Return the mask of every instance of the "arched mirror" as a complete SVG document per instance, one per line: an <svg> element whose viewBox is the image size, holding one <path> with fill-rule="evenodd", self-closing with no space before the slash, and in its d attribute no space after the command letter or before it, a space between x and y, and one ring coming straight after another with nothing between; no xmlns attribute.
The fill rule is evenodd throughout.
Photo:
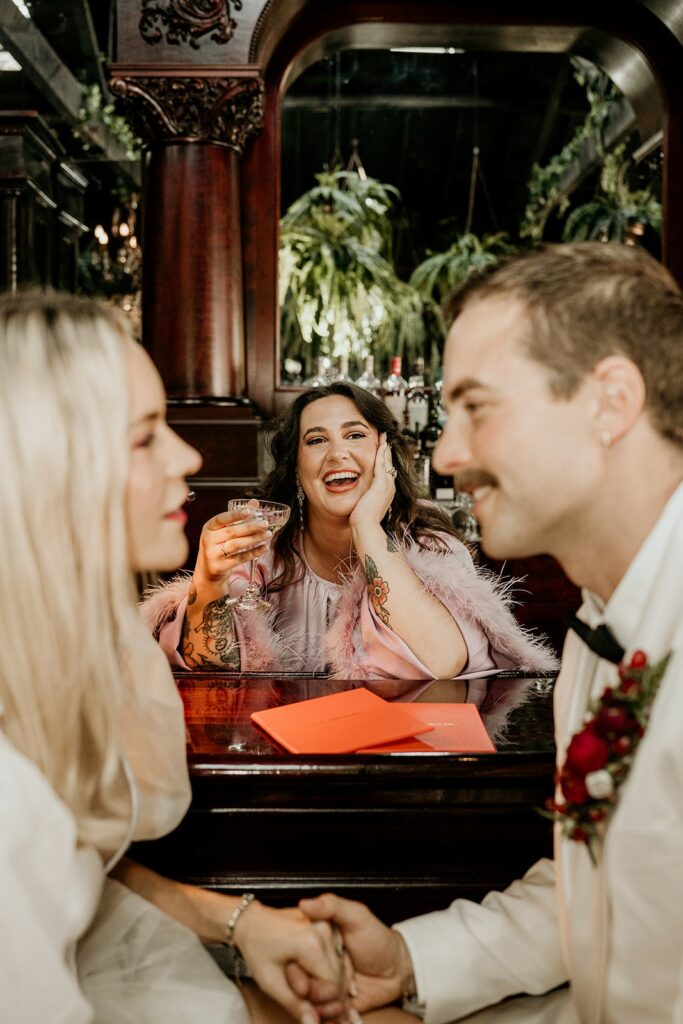
<svg viewBox="0 0 683 1024"><path fill-rule="evenodd" d="M452 288L473 269L509 250L541 240L596 238L645 245L657 254L661 221L661 100L651 87L644 117L627 71L643 74L643 60L623 44L611 41L609 74L561 41L516 39L513 46L494 33L465 45L407 45L411 33L404 31L406 46L338 49L308 65L288 86L281 100L279 299L280 321L279 382L287 390L322 376L347 375L355 379L368 368L365 356L375 359L371 371L380 378L389 371L391 357L400 357L406 378L420 359L435 370L448 321L445 299ZM591 51L585 38L577 50Z"/></svg>

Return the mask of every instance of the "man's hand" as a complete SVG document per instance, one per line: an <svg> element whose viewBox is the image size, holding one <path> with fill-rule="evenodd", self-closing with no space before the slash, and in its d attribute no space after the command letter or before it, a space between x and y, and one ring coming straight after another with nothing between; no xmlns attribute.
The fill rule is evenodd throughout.
<svg viewBox="0 0 683 1024"><path fill-rule="evenodd" d="M402 936L380 922L363 904L343 899L332 894L325 894L314 899L302 899L298 905L312 921L329 921L339 932L354 969L354 975L350 985L355 1009L362 1012L391 1003L402 995L412 983L413 969L411 959ZM338 1005L325 999L325 991L312 980L307 995L322 1018L338 1017ZM296 984L296 979L290 978L290 984Z"/></svg>
<svg viewBox="0 0 683 1024"><path fill-rule="evenodd" d="M235 939L254 979L262 990L284 1007L295 1019L305 1024L317 1024L320 1018L316 1007L310 997L313 990L324 1005L335 1006L335 1016L345 1024L361 1024L349 1003L345 965L335 950L333 928L324 921L312 922L298 908L274 909L253 901L235 926ZM297 982L291 984L290 970Z"/></svg>

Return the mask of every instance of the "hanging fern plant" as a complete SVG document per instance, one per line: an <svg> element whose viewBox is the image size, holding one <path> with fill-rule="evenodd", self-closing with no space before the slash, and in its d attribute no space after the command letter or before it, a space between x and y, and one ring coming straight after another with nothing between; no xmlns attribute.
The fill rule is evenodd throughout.
<svg viewBox="0 0 683 1024"><path fill-rule="evenodd" d="M422 296L442 305L453 291L467 279L473 272L482 270L494 263L501 257L515 251L504 232L480 237L472 233L459 236L447 251L440 253L432 254L415 268L409 282Z"/></svg>
<svg viewBox="0 0 683 1024"><path fill-rule="evenodd" d="M520 226L520 237L538 241L542 239L549 216L555 211L560 217L565 214L569 206L569 199L565 187L565 178L569 169L578 159L587 143L592 142L599 157L604 158L604 131L612 106L623 96L608 76L590 62L580 58L571 58L575 80L585 89L590 111L569 142L544 166L534 165L528 187L528 197L524 217Z"/></svg>
<svg viewBox="0 0 683 1024"><path fill-rule="evenodd" d="M563 241L595 240L617 242L632 241L648 227L660 234L662 222L662 207L649 189L633 190L628 185L628 174L631 164L625 157L625 145L623 144L605 157L598 192L594 200L575 209L566 220L563 235Z"/></svg>
<svg viewBox="0 0 683 1024"><path fill-rule="evenodd" d="M421 353L425 340L423 300L415 289L398 278L391 261L392 243L391 211L400 197L397 189L371 178L361 178L356 172L335 170L316 174L318 185L297 199L285 213L280 223L279 294L281 314L281 356L309 362L320 355L361 359L369 350L381 357L399 353L410 359Z"/></svg>

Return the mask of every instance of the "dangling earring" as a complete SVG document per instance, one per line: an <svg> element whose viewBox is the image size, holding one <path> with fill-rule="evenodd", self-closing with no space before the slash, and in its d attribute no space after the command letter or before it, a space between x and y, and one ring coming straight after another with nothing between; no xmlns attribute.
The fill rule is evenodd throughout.
<svg viewBox="0 0 683 1024"><path fill-rule="evenodd" d="M304 524L304 506L305 494L301 485L297 480L297 486L296 495L298 506L298 510L301 527L303 528Z"/></svg>
<svg viewBox="0 0 683 1024"><path fill-rule="evenodd" d="M611 447L612 443L612 437L611 433L607 430L603 430L600 435L600 441L602 446L606 448Z"/></svg>

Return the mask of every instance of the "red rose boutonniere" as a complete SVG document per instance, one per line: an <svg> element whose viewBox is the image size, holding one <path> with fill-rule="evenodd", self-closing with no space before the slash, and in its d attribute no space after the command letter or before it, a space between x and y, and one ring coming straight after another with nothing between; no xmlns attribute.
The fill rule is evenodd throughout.
<svg viewBox="0 0 683 1024"><path fill-rule="evenodd" d="M565 761L558 773L557 780L563 799L547 801L545 815L562 824L563 834L573 840L586 844L595 864L594 844L603 836L607 821L616 803L617 790L628 776L638 745L644 734L656 694L670 658L670 653L654 665L650 665L644 651L636 650L628 663L622 661L618 666L619 683L614 687L608 686L598 700L592 702L584 726L573 737L567 749Z"/></svg>

